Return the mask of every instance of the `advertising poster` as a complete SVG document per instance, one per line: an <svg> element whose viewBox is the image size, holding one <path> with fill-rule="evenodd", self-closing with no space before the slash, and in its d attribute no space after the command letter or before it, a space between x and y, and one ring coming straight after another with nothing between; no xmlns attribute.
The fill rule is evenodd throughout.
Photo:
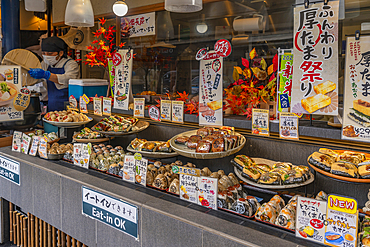
<svg viewBox="0 0 370 247"><path fill-rule="evenodd" d="M9 66L1 65L0 68L0 122L18 120L23 120L23 111L25 108L21 105L26 103L23 99L23 95L21 92L22 82L21 84L20 73L21 69L20 66ZM13 106L15 105L19 106L19 111ZM29 104L29 98L28 101Z"/></svg>
<svg viewBox="0 0 370 247"><path fill-rule="evenodd" d="M269 136L270 135L269 130L269 110L265 109L257 109L253 108L252 111L252 134L267 136Z"/></svg>
<svg viewBox="0 0 370 247"><path fill-rule="evenodd" d="M299 122L297 114L285 112L281 112L280 114L279 123L279 132L280 138L287 139L299 139Z"/></svg>
<svg viewBox="0 0 370 247"><path fill-rule="evenodd" d="M133 49L121 49L113 55L113 64L116 65L115 74L115 87L114 104L114 108L119 109L128 110L129 103L131 90L132 69L133 61Z"/></svg>
<svg viewBox="0 0 370 247"><path fill-rule="evenodd" d="M204 125L223 126L223 104L222 100L223 94L223 58L218 55L213 51L211 51L200 61L199 92L199 125Z"/></svg>
<svg viewBox="0 0 370 247"><path fill-rule="evenodd" d="M279 56L280 60L279 75L279 86L278 93L279 91L279 96L278 101L279 99L278 111L281 112L283 108L285 109L290 107L291 99L292 82L293 70L293 55L289 49L290 52L285 52L285 50L280 50Z"/></svg>
<svg viewBox="0 0 370 247"><path fill-rule="evenodd" d="M294 56L293 71L293 81L291 101L291 112L298 114L338 115L338 13L339 0L335 1L329 1L327 5L322 2L310 5L307 9L303 4L296 7L294 11L294 47L293 52Z"/></svg>
<svg viewBox="0 0 370 247"><path fill-rule="evenodd" d="M132 16L121 18L121 33L122 37L137 37L151 35L155 35L155 12L152 12L148 13Z"/></svg>
<svg viewBox="0 0 370 247"><path fill-rule="evenodd" d="M355 37L348 37L347 41L345 71L344 100L343 119L342 139L346 139L370 142L370 61L370 36L361 36L359 40L356 40Z"/></svg>

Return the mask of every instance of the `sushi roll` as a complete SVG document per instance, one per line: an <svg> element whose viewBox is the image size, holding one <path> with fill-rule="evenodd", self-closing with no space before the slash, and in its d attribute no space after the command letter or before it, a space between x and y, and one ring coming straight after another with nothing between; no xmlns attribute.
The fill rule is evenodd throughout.
<svg viewBox="0 0 370 247"><path fill-rule="evenodd" d="M165 178L164 174L159 174L154 180L152 184L152 186L157 188L160 189L167 189L168 187L168 183L166 177Z"/></svg>
<svg viewBox="0 0 370 247"><path fill-rule="evenodd" d="M263 184L267 184L276 185L280 184L280 176L279 176L274 173L268 172L270 173L266 173L262 174L259 180L259 183Z"/></svg>
<svg viewBox="0 0 370 247"><path fill-rule="evenodd" d="M284 208L283 208L276 219L275 224L282 227L293 230L295 230L295 214L286 207Z"/></svg>
<svg viewBox="0 0 370 247"><path fill-rule="evenodd" d="M218 194L217 201L217 205L219 208L228 209L227 197L227 193L223 191L219 191Z"/></svg>
<svg viewBox="0 0 370 247"><path fill-rule="evenodd" d="M151 186L152 185L154 180L154 176L152 172L151 171L147 171L146 178L146 184Z"/></svg>
<svg viewBox="0 0 370 247"><path fill-rule="evenodd" d="M308 161L309 163L318 167L326 171L330 171L332 165L335 161L335 157L331 156L317 152L314 152L310 157Z"/></svg>
<svg viewBox="0 0 370 247"><path fill-rule="evenodd" d="M222 179L219 179L219 183L225 187L226 189L234 185L233 184L233 183L228 176L225 175L220 178Z"/></svg>
<svg viewBox="0 0 370 247"><path fill-rule="evenodd" d="M228 192L232 193L233 197L234 200L238 200L240 198L239 195L238 190L233 186L228 188Z"/></svg>
<svg viewBox="0 0 370 247"><path fill-rule="evenodd" d="M358 172L357 168L354 164L342 162L337 162L333 164L332 163L331 172L332 173L338 175L355 178L359 177L358 176Z"/></svg>
<svg viewBox="0 0 370 247"><path fill-rule="evenodd" d="M315 198L316 200L327 201L328 197L327 193L323 191L320 191L316 196Z"/></svg>
<svg viewBox="0 0 370 247"><path fill-rule="evenodd" d="M179 181L176 177L171 183L169 187L169 191L178 195L179 195Z"/></svg>
<svg viewBox="0 0 370 247"><path fill-rule="evenodd" d="M248 201L244 198L239 198L238 200L234 202L234 203L231 207L231 209L239 214L241 214L249 217L253 216L253 210L251 206Z"/></svg>
<svg viewBox="0 0 370 247"><path fill-rule="evenodd" d="M274 223L276 219L277 215L276 209L268 203L263 203L258 209L256 213L256 219L263 221Z"/></svg>
<svg viewBox="0 0 370 247"><path fill-rule="evenodd" d="M288 202L289 205L291 203L298 200L298 195L294 195Z"/></svg>
<svg viewBox="0 0 370 247"><path fill-rule="evenodd" d="M252 167L246 168L248 167L244 167L243 169L242 176L255 182L257 182L261 175L261 174L256 168Z"/></svg>
<svg viewBox="0 0 370 247"><path fill-rule="evenodd" d="M212 173L208 167L204 167L201 171L201 176L206 176L207 177L211 175Z"/></svg>
<svg viewBox="0 0 370 247"><path fill-rule="evenodd" d="M231 181L232 181L233 185L235 185L239 184L239 181L236 177L234 173L229 173L228 176Z"/></svg>
<svg viewBox="0 0 370 247"><path fill-rule="evenodd" d="M254 215L257 211L260 206L261 206L260 204L255 197L251 196L246 196L246 199L249 203L252 209L252 213L253 211L252 215Z"/></svg>
<svg viewBox="0 0 370 247"><path fill-rule="evenodd" d="M121 167L118 173L118 176L123 177L125 173L124 174L124 169L125 168Z"/></svg>
<svg viewBox="0 0 370 247"><path fill-rule="evenodd" d="M119 165L117 163L113 163L115 164L112 164L109 166L108 173L116 175L118 175L119 171Z"/></svg>
<svg viewBox="0 0 370 247"><path fill-rule="evenodd" d="M278 209L279 213L281 209L285 207L285 203L283 199L278 195L276 195L269 201L272 202L276 202L279 206L279 211Z"/></svg>

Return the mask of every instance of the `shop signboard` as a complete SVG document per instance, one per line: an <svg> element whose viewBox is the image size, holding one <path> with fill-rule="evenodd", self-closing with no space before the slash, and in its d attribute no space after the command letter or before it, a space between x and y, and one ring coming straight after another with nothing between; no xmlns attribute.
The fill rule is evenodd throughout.
<svg viewBox="0 0 370 247"><path fill-rule="evenodd" d="M280 138L287 139L299 139L299 120L297 115L293 113L285 112L280 112L279 115L279 132Z"/></svg>
<svg viewBox="0 0 370 247"><path fill-rule="evenodd" d="M223 126L223 104L222 100L223 94L223 57L220 56L213 51L211 51L200 61L199 92L199 125L204 125Z"/></svg>
<svg viewBox="0 0 370 247"><path fill-rule="evenodd" d="M1 155L0 156L0 177L1 177L10 181L18 185L19 187L20 183L20 163L18 162Z"/></svg>
<svg viewBox="0 0 370 247"><path fill-rule="evenodd" d="M304 197L298 197L297 206L296 222L295 223L296 228L295 233L297 237L305 239L323 244L324 243L325 229L326 213L327 207L327 202Z"/></svg>
<svg viewBox="0 0 370 247"><path fill-rule="evenodd" d="M216 178L206 177L202 176L198 178L198 200L198 204L212 209L217 210L217 205L218 185L218 179Z"/></svg>
<svg viewBox="0 0 370 247"><path fill-rule="evenodd" d="M137 240L139 236L138 229L138 218L139 218L137 206L116 198L84 186L82 186L82 214L96 220L108 225L131 236Z"/></svg>
<svg viewBox="0 0 370 247"><path fill-rule="evenodd" d="M151 12L149 13L148 13L132 16L125 17L121 19L121 31L122 37L137 37L151 35L155 35L156 30L155 29L155 12Z"/></svg>
<svg viewBox="0 0 370 247"><path fill-rule="evenodd" d="M24 132L22 135L21 149L21 153L28 154L28 152L32 138L26 134Z"/></svg>
<svg viewBox="0 0 370 247"><path fill-rule="evenodd" d="M269 110L267 109L259 109L253 108L252 111L252 134L267 136L269 136L270 135L269 130Z"/></svg>
<svg viewBox="0 0 370 247"><path fill-rule="evenodd" d="M122 176L123 180L134 183L135 182L136 168L134 155L125 155L123 168L123 172Z"/></svg>
<svg viewBox="0 0 370 247"><path fill-rule="evenodd" d="M134 156L135 160L136 172L135 177L135 181L139 184L146 186L146 179L148 160L144 158L143 159L140 153L136 153Z"/></svg>
<svg viewBox="0 0 370 247"><path fill-rule="evenodd" d="M111 114L112 99L108 97L103 97L103 115L107 115L110 116Z"/></svg>
<svg viewBox="0 0 370 247"><path fill-rule="evenodd" d="M179 176L180 194L180 198L183 200L198 204L199 199L198 198L198 196L199 180L198 179L200 175L200 169L187 167L179 166Z"/></svg>
<svg viewBox="0 0 370 247"><path fill-rule="evenodd" d="M361 36L357 41L355 37L348 37L347 40L345 70L344 100L343 119L342 139L345 139L370 142L370 64L370 36Z"/></svg>
<svg viewBox="0 0 370 247"><path fill-rule="evenodd" d="M87 104L85 100L84 101L83 96L80 96L80 102L79 100L80 104L80 112L83 113L88 113L87 108Z"/></svg>
<svg viewBox="0 0 370 247"><path fill-rule="evenodd" d="M136 117L143 118L144 116L145 102L145 98L134 98L134 117Z"/></svg>
<svg viewBox="0 0 370 247"><path fill-rule="evenodd" d="M325 235L324 240L326 245L332 246L336 246L355 247L357 242L358 217L357 202L356 200L352 198L334 195L329 195L327 205L327 223L325 227Z"/></svg>
<svg viewBox="0 0 370 247"><path fill-rule="evenodd" d="M94 115L102 116L102 99L97 97L95 97L93 98L94 108Z"/></svg>
<svg viewBox="0 0 370 247"><path fill-rule="evenodd" d="M10 66L0 65L0 79L1 77L0 84L0 122L10 121L17 120L23 120L23 111L27 102L23 101L23 96L27 97L29 103L29 94L28 96L21 93L22 85L20 77L21 66ZM18 108L19 106L18 111L15 107L15 104Z"/></svg>
<svg viewBox="0 0 370 247"><path fill-rule="evenodd" d="M327 3L321 2L310 5L307 9L303 4L296 7L294 13L294 47L293 52L294 56L293 71L293 80L291 102L291 112L301 114L338 115L338 24L338 13L339 0L334 0Z"/></svg>
<svg viewBox="0 0 370 247"><path fill-rule="evenodd" d="M171 121L171 100L161 100L161 105L160 109L161 113L161 120L166 121Z"/></svg>
<svg viewBox="0 0 370 247"><path fill-rule="evenodd" d="M181 123L185 122L184 121L184 101L172 101L172 122Z"/></svg>
<svg viewBox="0 0 370 247"><path fill-rule="evenodd" d="M293 55L291 51L292 50L285 51L287 50L279 50L279 75L279 90L278 88L279 98L278 110L280 113L283 109L287 109L290 107L291 97L292 84L293 68Z"/></svg>
<svg viewBox="0 0 370 247"><path fill-rule="evenodd" d="M21 147L21 144L22 132L18 131L14 131L13 133L12 146L12 151L20 152L21 150L20 151Z"/></svg>
<svg viewBox="0 0 370 247"><path fill-rule="evenodd" d="M32 138L32 142L31 147L29 151L29 155L34 156L36 156L38 150L38 146L41 138L40 136L35 136Z"/></svg>
<svg viewBox="0 0 370 247"><path fill-rule="evenodd" d="M115 87L114 104L114 108L119 109L128 110L131 91L132 68L133 64L133 49L120 49L116 54L120 57L121 61L118 61L116 66L115 73Z"/></svg>

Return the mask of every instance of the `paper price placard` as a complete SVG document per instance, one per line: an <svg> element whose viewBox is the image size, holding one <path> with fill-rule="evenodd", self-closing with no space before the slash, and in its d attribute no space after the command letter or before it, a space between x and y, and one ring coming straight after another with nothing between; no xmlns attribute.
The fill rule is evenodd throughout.
<svg viewBox="0 0 370 247"><path fill-rule="evenodd" d="M144 116L145 102L145 98L134 98L134 117L136 117L143 118Z"/></svg>
<svg viewBox="0 0 370 247"><path fill-rule="evenodd" d="M102 116L102 99L100 98L94 97L94 115L97 115Z"/></svg>
<svg viewBox="0 0 370 247"><path fill-rule="evenodd" d="M161 105L160 110L161 114L160 116L161 120L167 121L171 121L171 100L161 100Z"/></svg>
<svg viewBox="0 0 370 247"><path fill-rule="evenodd" d="M82 143L75 143L73 146L73 155L74 165L80 166L81 155Z"/></svg>
<svg viewBox="0 0 370 247"><path fill-rule="evenodd" d="M197 188L198 190L199 184L198 178L200 175L200 169L184 167L180 166L179 169L179 176L180 194L180 198L183 200L190 201L188 202L198 203L198 193Z"/></svg>
<svg viewBox="0 0 370 247"><path fill-rule="evenodd" d="M111 115L111 109L112 107L111 102L112 104L112 99L107 97L104 97L103 100L103 115Z"/></svg>
<svg viewBox="0 0 370 247"><path fill-rule="evenodd" d="M159 109L155 106L151 105L153 106L150 106L148 112L149 112L149 116L152 120L157 121L161 121L160 114L160 113Z"/></svg>
<svg viewBox="0 0 370 247"><path fill-rule="evenodd" d="M252 134L267 136L269 136L269 110L265 109L257 109L253 108L252 111Z"/></svg>
<svg viewBox="0 0 370 247"><path fill-rule="evenodd" d="M29 151L29 155L34 156L36 156L38 150L38 146L41 138L40 136L35 136L32 138L32 142L31 147Z"/></svg>
<svg viewBox="0 0 370 247"><path fill-rule="evenodd" d="M198 183L199 187L198 188L198 204L212 209L217 210L217 205L218 185L218 179L216 178L204 177L202 176L198 178Z"/></svg>
<svg viewBox="0 0 370 247"><path fill-rule="evenodd" d="M42 158L47 159L47 139L45 137L41 137L38 152L39 150L39 156Z"/></svg>
<svg viewBox="0 0 370 247"><path fill-rule="evenodd" d="M80 102L79 100L80 104L80 112L83 113L88 113L87 108L87 104L85 100L84 100L82 96L80 96Z"/></svg>
<svg viewBox="0 0 370 247"><path fill-rule="evenodd" d="M21 149L21 153L28 154L28 152L32 138L26 134L24 132L22 136Z"/></svg>
<svg viewBox="0 0 370 247"><path fill-rule="evenodd" d="M122 179L126 181L134 183L135 181L136 170L135 159L133 155L125 155L123 169Z"/></svg>
<svg viewBox="0 0 370 247"><path fill-rule="evenodd" d="M77 100L72 94L69 98L69 105L72 110L77 110L78 106Z"/></svg>
<svg viewBox="0 0 370 247"><path fill-rule="evenodd" d="M21 144L22 132L18 131L14 131L13 135L12 144L12 151L20 152L21 150Z"/></svg>
<svg viewBox="0 0 370 247"><path fill-rule="evenodd" d="M81 153L80 162L79 162L81 167L88 169L89 168L89 164L91 152L91 143L84 143L82 144Z"/></svg>
<svg viewBox="0 0 370 247"><path fill-rule="evenodd" d="M148 160L143 158L142 157L139 161L138 159L135 161L136 169L135 181L140 184L144 186L146 186L146 178L147 170Z"/></svg>
<svg viewBox="0 0 370 247"><path fill-rule="evenodd" d="M172 122L183 123L184 121L184 102L182 101L172 101Z"/></svg>
<svg viewBox="0 0 370 247"><path fill-rule="evenodd" d="M279 132L280 138L287 139L299 139L299 122L298 117L297 115L293 113L282 112L280 113L279 124Z"/></svg>

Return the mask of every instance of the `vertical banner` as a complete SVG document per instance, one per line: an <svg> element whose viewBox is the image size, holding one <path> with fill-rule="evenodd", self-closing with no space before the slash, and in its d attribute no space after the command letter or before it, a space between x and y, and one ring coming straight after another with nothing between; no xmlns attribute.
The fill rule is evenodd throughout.
<svg viewBox="0 0 370 247"><path fill-rule="evenodd" d="M161 114L160 116L161 120L166 121L171 121L171 100L161 100L161 105L160 110Z"/></svg>
<svg viewBox="0 0 370 247"><path fill-rule="evenodd" d="M223 105L222 101L223 93L223 58L218 55L213 51L211 51L200 61L199 92L199 125L206 125L223 126Z"/></svg>
<svg viewBox="0 0 370 247"><path fill-rule="evenodd" d="M133 60L133 49L122 49L118 51L120 52L116 52L113 57L113 63L116 64L115 75L115 89L114 104L114 108L119 109L128 110L130 96L131 90L132 68Z"/></svg>
<svg viewBox="0 0 370 247"><path fill-rule="evenodd" d="M280 138L287 139L299 139L299 120L297 115L293 113L283 112L280 113L279 122L279 132Z"/></svg>
<svg viewBox="0 0 370 247"><path fill-rule="evenodd" d="M115 89L115 65L114 67L113 62L111 58L109 58L107 59L108 63L109 78L111 91L111 96L114 97L115 93L114 95Z"/></svg>
<svg viewBox="0 0 370 247"><path fill-rule="evenodd" d="M252 134L267 136L271 135L270 134L269 131L269 110L267 109L257 109L253 108L252 111Z"/></svg>
<svg viewBox="0 0 370 247"><path fill-rule="evenodd" d="M334 1L329 1L327 5L322 2L310 5L308 9L303 5L296 7L294 14L294 47L293 80L291 104L291 113L304 114L338 115L338 13L339 0Z"/></svg>
<svg viewBox="0 0 370 247"><path fill-rule="evenodd" d="M138 117L143 118L144 116L145 102L145 98L134 98L134 117Z"/></svg>
<svg viewBox="0 0 370 247"><path fill-rule="evenodd" d="M370 36L361 36L359 40L356 40L355 37L347 37L346 60L345 67L344 104L343 121L342 138L347 139L370 142L370 64Z"/></svg>
<svg viewBox="0 0 370 247"><path fill-rule="evenodd" d="M172 122L183 123L184 123L184 101L172 101Z"/></svg>
<svg viewBox="0 0 370 247"><path fill-rule="evenodd" d="M279 92L278 103L279 101L278 108L279 113L280 111L281 113L283 109L286 109L290 107L291 99L292 81L293 71L293 55L291 51L292 50L279 50L279 57L280 61L279 72L279 87L278 94Z"/></svg>

